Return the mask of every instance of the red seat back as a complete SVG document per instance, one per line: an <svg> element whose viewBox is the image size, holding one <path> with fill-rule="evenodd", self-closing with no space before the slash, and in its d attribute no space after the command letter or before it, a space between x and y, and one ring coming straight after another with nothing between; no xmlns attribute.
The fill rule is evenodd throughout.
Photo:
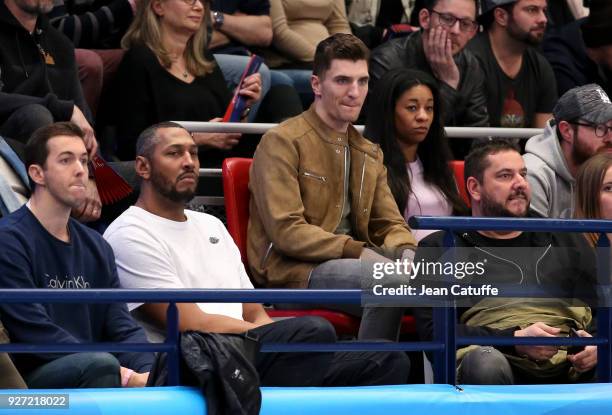
<svg viewBox="0 0 612 415"><path fill-rule="evenodd" d="M464 175L464 160L453 160L448 163L454 174L454 176L459 192L460 197L464 200L468 207L470 206L470 200L466 189Z"/></svg>
<svg viewBox="0 0 612 415"><path fill-rule="evenodd" d="M250 168L253 160L249 158L228 158L224 160L222 167L222 177L225 203L228 231L234 240L240 251L242 260L248 271L247 244L247 231L249 216L249 212L250 192L248 187Z"/></svg>

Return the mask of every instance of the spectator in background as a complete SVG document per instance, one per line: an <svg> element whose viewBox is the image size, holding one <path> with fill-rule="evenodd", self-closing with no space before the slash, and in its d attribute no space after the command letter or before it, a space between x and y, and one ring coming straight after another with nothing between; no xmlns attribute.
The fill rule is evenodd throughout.
<svg viewBox="0 0 612 415"><path fill-rule="evenodd" d="M300 95L304 104L309 104L312 100L312 91L310 81L315 51L317 44L331 35L337 33L351 33L343 0L270 0L270 15L272 19L273 36L271 47L263 52L264 56L269 67L289 77L294 87Z"/></svg>
<svg viewBox="0 0 612 415"><path fill-rule="evenodd" d="M496 127L526 127L543 128L551 117L552 109L557 100L556 85L551 66L536 49L543 39L547 21L546 13L548 0L485 0L479 20L486 31L479 33L466 47L477 57L485 74L485 83L487 91L487 102L490 125Z"/></svg>
<svg viewBox="0 0 612 415"><path fill-rule="evenodd" d="M209 35L207 47L214 56L231 91L237 87L249 59L252 49L269 47L272 40L272 26L269 14L270 7L268 0L212 0L210 4L210 15L205 18ZM270 69L263 63L259 70L262 80L262 98L264 98L270 89L271 81ZM248 118L251 122L255 120L260 102L256 102ZM268 123L281 121L267 119ZM286 90L280 93L292 93ZM300 112L298 107L294 112Z"/></svg>
<svg viewBox="0 0 612 415"><path fill-rule="evenodd" d="M87 148L91 155L97 151L97 144L93 130L88 119L89 111L78 80L73 47L68 40L50 25L45 14L52 9L52 0L41 0L32 5L22 0L5 0L0 3L0 134L25 143L37 128L59 121L71 121L76 124L85 132Z"/></svg>
<svg viewBox="0 0 612 415"><path fill-rule="evenodd" d="M590 15L549 33L543 44L543 52L553 68L557 82L559 94L563 94L569 89L591 83L595 83L601 86L608 95L612 95L612 2L608 0L590 0Z"/></svg>
<svg viewBox="0 0 612 415"><path fill-rule="evenodd" d="M451 155L441 118L440 98L437 83L430 75L419 71L397 68L386 73L379 81L370 95L371 100L364 135L374 142L380 144L384 155L384 163L387 168L387 180L394 198L406 221L413 215L448 216L455 214L467 214L467 208L459 195L454 176L449 166ZM417 241L436 231L434 230L412 230Z"/></svg>
<svg viewBox="0 0 612 415"><path fill-rule="evenodd" d="M116 49L120 47L120 40L133 20L138 0L54 0L52 9L48 15L51 24L71 40L75 47L89 49Z"/></svg>
<svg viewBox="0 0 612 415"><path fill-rule="evenodd" d="M422 30L406 37L392 40L381 45L372 52L370 64L370 89L373 90L378 80L390 69L401 67L421 70L430 74L439 82L442 103L445 110L444 124L448 126L488 126L487 102L484 90L484 76L477 60L472 53L464 49L467 43L476 33L479 24L475 21L477 9L475 0L427 0L425 7L419 11L419 20ZM469 146L469 142L463 140L457 143L452 143L455 158L462 158Z"/></svg>
<svg viewBox="0 0 612 415"><path fill-rule="evenodd" d="M52 9L49 14L50 23L70 40L74 46L79 76L85 98L95 118L103 87L109 83L112 74L116 71L123 55L120 45L120 41L132 21L139 0L54 0Z"/></svg>
<svg viewBox="0 0 612 415"><path fill-rule="evenodd" d="M576 178L575 218L582 219L599 219L612 220L612 153L599 153L587 160L579 169ZM594 233L589 233L584 235L592 246L596 246L600 234ZM612 244L612 233L608 233L608 238Z"/></svg>
<svg viewBox="0 0 612 415"><path fill-rule="evenodd" d="M580 166L588 159L599 152L612 152L612 104L604 91L598 85L590 84L569 90L561 97L553 110L554 119L548 122L543 134L537 135L529 139L526 145L524 157L528 172L527 176L533 192L531 210L540 216L554 218L571 218L574 214L574 199L575 177Z"/></svg>
<svg viewBox="0 0 612 415"><path fill-rule="evenodd" d="M393 0L389 1L373 0L347 0L347 13L350 26L353 33L363 41L371 49L377 47L383 40L390 26L397 24L409 24L412 11L415 5L415 0Z"/></svg>
<svg viewBox="0 0 612 415"><path fill-rule="evenodd" d="M548 11L549 21L547 26L547 30L560 27L573 22L578 19L582 19L588 15L588 8L584 6L589 0L550 0L548 6Z"/></svg>
<svg viewBox="0 0 612 415"><path fill-rule="evenodd" d="M254 47L268 47L271 43L273 34L271 20L269 15L270 5L268 0L212 0L210 8L210 16L213 29L209 45L210 52L216 54L226 54L248 56Z"/></svg>
<svg viewBox="0 0 612 415"><path fill-rule="evenodd" d="M135 19L122 42L127 51L119 69L113 103L117 128L118 155L123 161L135 158L135 146L138 135L148 126L158 122L174 120L193 121L220 121L231 99L231 93L213 57L208 53L204 53L207 34L203 19L209 12L209 2L173 0L165 1L141 0ZM206 165L220 165L227 152L238 144L241 135L233 133L194 133L196 144L210 149L204 155ZM246 78L239 93L248 99L247 110L242 116L245 121L251 105L261 97L261 76L257 73Z"/></svg>
<svg viewBox="0 0 612 415"><path fill-rule="evenodd" d="M88 177L88 158L82 131L73 123L56 123L37 130L27 143L25 151L26 166L33 188L32 195L27 204L0 220L0 286L4 288L25 289L40 288L60 290L65 289L93 289L120 288L112 249L99 234L70 218L71 209L79 206L86 197L86 185ZM74 344L106 341L139 343L146 342L145 332L132 320L125 304L57 304L21 303L0 305L0 317L12 340L19 343L55 343ZM153 353L84 353L64 354L38 353L27 355L17 354L13 356L14 362L30 388L59 388L141 386L146 384L149 370L153 362Z"/></svg>
<svg viewBox="0 0 612 415"><path fill-rule="evenodd" d="M380 28L384 28L396 23L409 23L411 13L415 3L415 0L394 0L390 1L374 0L348 0L347 12L349 21L359 25L372 25Z"/></svg>

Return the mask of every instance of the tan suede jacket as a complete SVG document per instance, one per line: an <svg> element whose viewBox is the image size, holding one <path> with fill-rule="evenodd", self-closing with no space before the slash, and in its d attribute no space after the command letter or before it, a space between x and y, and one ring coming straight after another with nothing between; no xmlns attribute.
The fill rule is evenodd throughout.
<svg viewBox="0 0 612 415"><path fill-rule="evenodd" d="M342 258L358 258L364 246L380 247L386 250L414 248L416 243L397 207L389 188L381 148L363 137L350 125L347 137L331 129L318 117L313 106L308 111L281 124L264 135L255 153L250 175L250 219L248 229L247 253L251 271L256 283L269 287L306 288L311 269L324 261ZM344 200L350 198L350 220L354 237L334 233L340 223ZM348 194L344 193L345 151L350 151L350 173Z"/></svg>

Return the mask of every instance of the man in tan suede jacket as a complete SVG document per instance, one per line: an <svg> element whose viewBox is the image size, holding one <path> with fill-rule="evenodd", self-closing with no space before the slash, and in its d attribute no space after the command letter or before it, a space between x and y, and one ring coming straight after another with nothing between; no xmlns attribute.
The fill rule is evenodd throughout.
<svg viewBox="0 0 612 415"><path fill-rule="evenodd" d="M252 274L257 283L266 287L317 288L361 288L362 268L361 260L378 261L413 257L415 241L401 215L388 187L381 149L358 133L351 123L357 119L368 89L368 51L364 44L351 34L336 34L319 43L315 55L312 84L315 100L310 109L272 129L265 134L255 154L250 176L251 201L247 251ZM359 337L364 339L383 338L396 340L403 308L365 307ZM360 308L356 306L343 310L361 314Z"/></svg>

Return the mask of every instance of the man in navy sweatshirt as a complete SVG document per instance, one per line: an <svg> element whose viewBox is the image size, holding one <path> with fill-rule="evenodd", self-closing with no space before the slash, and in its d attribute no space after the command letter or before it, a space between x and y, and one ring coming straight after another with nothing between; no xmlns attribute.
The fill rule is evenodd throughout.
<svg viewBox="0 0 612 415"><path fill-rule="evenodd" d="M83 133L76 125L64 122L49 125L36 131L27 143L25 150L26 166L33 190L31 197L26 205L0 220L0 288L98 289L119 287L113 251L100 235L70 218L70 210L81 203L86 196L86 185L88 177L87 156ZM132 320L124 304L50 304L0 304L0 317L13 342L26 343L79 343L108 341L113 342L146 342L144 331ZM13 355L14 362L30 388L55 388L145 386L153 359L152 353L94 353L56 354L39 353L32 355Z"/></svg>

